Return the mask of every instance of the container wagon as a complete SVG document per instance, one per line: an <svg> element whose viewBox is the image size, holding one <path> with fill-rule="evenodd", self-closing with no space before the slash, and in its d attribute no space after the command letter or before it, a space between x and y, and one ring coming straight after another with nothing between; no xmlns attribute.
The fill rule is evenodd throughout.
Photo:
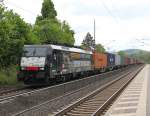
<svg viewBox="0 0 150 116"><path fill-rule="evenodd" d="M115 68L119 68L121 65L121 59L120 55L115 54Z"/></svg>
<svg viewBox="0 0 150 116"><path fill-rule="evenodd" d="M93 66L95 71L97 71L104 72L107 67L107 55L103 53L101 53L94 51L93 54Z"/></svg>
<svg viewBox="0 0 150 116"><path fill-rule="evenodd" d="M115 66L115 55L111 53L106 53L107 57L107 69L112 70Z"/></svg>

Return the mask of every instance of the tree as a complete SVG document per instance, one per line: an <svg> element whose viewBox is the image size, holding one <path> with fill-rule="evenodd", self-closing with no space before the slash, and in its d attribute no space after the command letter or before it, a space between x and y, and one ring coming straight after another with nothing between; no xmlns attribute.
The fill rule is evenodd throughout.
<svg viewBox="0 0 150 116"><path fill-rule="evenodd" d="M104 53L106 51L104 47L102 46L104 45L98 44L97 43L95 48L97 52Z"/></svg>
<svg viewBox="0 0 150 116"><path fill-rule="evenodd" d="M3 67L7 67L12 64L14 63L15 64L22 51L22 47L24 44L25 43L34 43L35 39L34 40L34 36L32 36L31 30L31 26L24 22L23 19L21 19L19 15L15 13L11 10L7 10L4 6L0 5L0 66Z"/></svg>
<svg viewBox="0 0 150 116"><path fill-rule="evenodd" d="M35 24L37 24L41 21L45 19L55 20L57 23L57 17L56 19L57 14L56 10L55 10L53 2L50 0L44 0L42 4L41 15L41 16L38 15L36 19L36 20Z"/></svg>
<svg viewBox="0 0 150 116"><path fill-rule="evenodd" d="M82 43L81 48L89 50L96 50L98 52L105 52L105 48L100 44L95 44L95 41L90 33L88 32L85 37L85 38Z"/></svg>
<svg viewBox="0 0 150 116"><path fill-rule="evenodd" d="M61 43L64 43L65 45L65 43L69 45L74 45L75 40L74 37L74 31L70 29L70 27L68 23L66 22L68 21L63 21L61 24L61 34L62 40L61 38Z"/></svg>
<svg viewBox="0 0 150 116"><path fill-rule="evenodd" d="M50 44L48 43L55 44L61 44L74 45L75 40L74 37L74 31L70 29L70 28L69 24L65 21L62 22L60 21L56 18L57 14L56 9L55 11L54 5L51 0L44 0L44 2L43 2L41 11L42 15L41 16L37 16L35 25L34 26L33 33L37 36L38 40L40 40L41 43L45 43Z"/></svg>
<svg viewBox="0 0 150 116"><path fill-rule="evenodd" d="M50 0L44 0L43 4L42 5L41 14L42 12L42 16L45 20L45 18L55 19L57 15L57 13L54 7L54 5L52 1Z"/></svg>
<svg viewBox="0 0 150 116"><path fill-rule="evenodd" d="M119 51L118 54L123 57L124 56L126 56L126 53L123 51Z"/></svg>
<svg viewBox="0 0 150 116"><path fill-rule="evenodd" d="M93 38L89 32L88 32L85 37L85 38L82 43L82 46L80 47L87 49L94 49L95 47L95 40L93 40Z"/></svg>
<svg viewBox="0 0 150 116"><path fill-rule="evenodd" d="M51 44L49 43L54 44L61 44L74 45L74 32L72 30L71 31L69 26L66 22L61 24L60 22L57 22L53 20L45 19L46 20L42 20L37 24L39 25L35 25L33 30L34 30L33 32L36 36L37 34L37 37L40 41L42 43Z"/></svg>

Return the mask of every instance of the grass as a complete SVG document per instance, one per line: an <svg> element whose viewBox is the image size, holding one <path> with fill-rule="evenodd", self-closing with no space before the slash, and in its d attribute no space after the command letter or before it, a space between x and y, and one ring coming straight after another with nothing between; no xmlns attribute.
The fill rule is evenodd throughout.
<svg viewBox="0 0 150 116"><path fill-rule="evenodd" d="M5 69L1 69L0 72L0 86L9 85L17 85L21 84L17 81L16 70L16 66L12 66L8 68L4 70Z"/></svg>

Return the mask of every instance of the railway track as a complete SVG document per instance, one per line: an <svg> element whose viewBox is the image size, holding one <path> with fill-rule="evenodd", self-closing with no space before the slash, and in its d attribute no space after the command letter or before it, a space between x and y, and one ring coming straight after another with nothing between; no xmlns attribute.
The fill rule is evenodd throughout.
<svg viewBox="0 0 150 116"><path fill-rule="evenodd" d="M95 83L96 81L100 81L100 78L102 83L100 84L99 85L99 86L103 83L107 83L112 80L114 80L117 76L117 78L124 73L128 72L130 70L135 68L133 67L129 67L131 68L126 68L121 71L118 70L110 72L103 74L96 75L98 77L93 76L86 78L81 79L73 81L74 82L69 82L62 84L54 86L42 88L40 89L26 92L15 95L10 96L2 99L0 99L0 115L11 116L9 115L21 114L27 111L31 111L32 114L32 110L36 108L37 109L39 109L35 107L40 107L45 105L45 103L51 104L48 100L53 101L52 99L56 98L60 96L68 94L67 96L75 93L80 91L80 87L82 89L87 87L85 85L92 83ZM77 86L75 85L79 83L79 87ZM41 107L38 111L40 111ZM16 105L15 106L15 107L12 106ZM140 66L135 66L138 67ZM85 92L80 92L83 93ZM73 98L68 98L71 99ZM110 78L107 78L108 77ZM93 89L95 88L96 86ZM75 87L77 88L74 88ZM75 90L77 91L74 91ZM88 93L88 90L87 91ZM84 95L85 97L85 94Z"/></svg>
<svg viewBox="0 0 150 116"><path fill-rule="evenodd" d="M25 94L29 92L32 92L37 89L37 90L45 87L40 86L42 87L40 87L36 86L38 87L23 86L25 87L18 87L12 88L8 87L10 88L5 87L1 87L0 90L0 99L1 101L4 97L4 99L8 97L8 98L12 96L18 96L20 94ZM62 83L58 83L54 85L60 84ZM75 80L71 80L69 81L73 81ZM52 86L55 84L50 85ZM106 73L108 73L107 71ZM104 74L103 72L102 74Z"/></svg>
<svg viewBox="0 0 150 116"><path fill-rule="evenodd" d="M0 98L2 98L8 96L9 94L12 95L13 93L17 93L26 89L28 88L24 87L16 88L18 87L14 88L1 88L0 91Z"/></svg>
<svg viewBox="0 0 150 116"><path fill-rule="evenodd" d="M12 88L0 88L0 101L5 100L8 98L9 100L9 98L18 96L24 94L28 94L30 91L31 93L35 91L35 90L39 90L43 88L47 88L50 86L46 87L37 87L23 86L25 87L14 88L10 89ZM107 72L105 73L110 73L108 72ZM104 73L103 73L101 74L106 74ZM76 81L74 80L73 80L71 81ZM115 71L117 71L116 69ZM111 70L110 72L112 72ZM59 84L58 82L57 84Z"/></svg>
<svg viewBox="0 0 150 116"><path fill-rule="evenodd" d="M109 83L103 87L95 91L83 98L74 103L67 107L63 109L58 112L56 112L52 115L59 116L98 116L102 114L106 109L113 101L132 80L138 73L142 68L137 69L139 70L132 70L123 76L123 78L119 78L119 79L112 81L114 82Z"/></svg>
<svg viewBox="0 0 150 116"><path fill-rule="evenodd" d="M44 87L37 87L23 86L25 87L20 87L16 88L18 87L12 89L8 88L9 89L3 89L3 87L0 91L0 101L2 101L4 99L14 96L18 96L18 95L26 93L31 92L35 90L37 90L42 88Z"/></svg>

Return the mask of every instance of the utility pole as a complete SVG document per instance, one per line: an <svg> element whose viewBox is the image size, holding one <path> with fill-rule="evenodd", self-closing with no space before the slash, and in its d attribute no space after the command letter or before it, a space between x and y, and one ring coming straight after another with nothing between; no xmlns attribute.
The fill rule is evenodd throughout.
<svg viewBox="0 0 150 116"><path fill-rule="evenodd" d="M95 18L94 21L94 50L96 46L96 43L95 38L96 40L95 33L96 30L95 25Z"/></svg>

